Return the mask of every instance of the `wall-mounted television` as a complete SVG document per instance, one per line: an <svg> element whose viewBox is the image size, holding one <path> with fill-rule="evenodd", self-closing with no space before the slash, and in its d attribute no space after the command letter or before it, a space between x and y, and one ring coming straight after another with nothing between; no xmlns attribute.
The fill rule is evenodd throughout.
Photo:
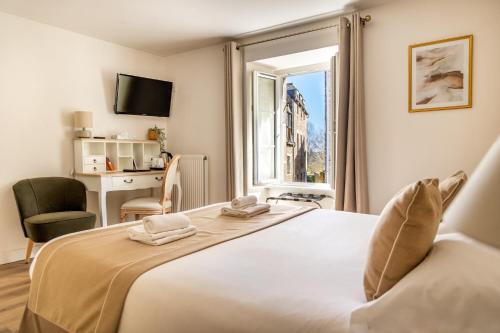
<svg viewBox="0 0 500 333"><path fill-rule="evenodd" d="M169 117L170 113L172 97L173 86L172 82L153 79L140 77L119 73L117 76L116 87L115 104L114 109L116 114L143 115L148 116Z"/></svg>

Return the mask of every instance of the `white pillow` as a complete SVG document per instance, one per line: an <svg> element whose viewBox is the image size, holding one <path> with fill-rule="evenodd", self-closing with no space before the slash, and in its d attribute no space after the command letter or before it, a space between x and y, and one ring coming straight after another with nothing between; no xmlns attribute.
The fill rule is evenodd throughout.
<svg viewBox="0 0 500 333"><path fill-rule="evenodd" d="M388 333L421 332L458 332L462 333L473 332L500 332L500 250L475 241L461 234L438 235L441 240L437 241L426 259L385 294L377 300L367 303L353 311L351 315L351 333L372 332Z"/></svg>
<svg viewBox="0 0 500 333"><path fill-rule="evenodd" d="M452 232L461 232L480 241L494 246L500 249L500 136L496 141L482 160L470 178L445 212L439 233Z"/></svg>

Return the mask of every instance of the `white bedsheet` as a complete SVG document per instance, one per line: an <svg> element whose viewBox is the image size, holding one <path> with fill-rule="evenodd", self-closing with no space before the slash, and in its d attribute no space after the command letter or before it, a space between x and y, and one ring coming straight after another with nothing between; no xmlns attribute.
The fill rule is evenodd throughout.
<svg viewBox="0 0 500 333"><path fill-rule="evenodd" d="M247 236L233 240L164 264L142 275L131 287L123 311L119 333L150 332L304 332L347 332L351 311L365 302L362 280L368 242L378 216L336 212L328 210L315 210L291 220Z"/></svg>

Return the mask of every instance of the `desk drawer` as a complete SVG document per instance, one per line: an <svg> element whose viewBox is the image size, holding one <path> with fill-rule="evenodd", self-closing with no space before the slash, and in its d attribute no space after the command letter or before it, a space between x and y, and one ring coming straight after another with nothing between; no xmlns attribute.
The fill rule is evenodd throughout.
<svg viewBox="0 0 500 333"><path fill-rule="evenodd" d="M86 173L97 173L104 172L106 171L106 167L105 164L95 164L90 165L84 165L83 168L83 172Z"/></svg>
<svg viewBox="0 0 500 333"><path fill-rule="evenodd" d="M86 165L105 164L106 159L105 156L86 156L85 158L84 156L83 164Z"/></svg>
<svg viewBox="0 0 500 333"><path fill-rule="evenodd" d="M123 176L112 176L111 186L114 188L122 187L133 188L146 188L157 187L161 186L162 182L162 175L145 175Z"/></svg>

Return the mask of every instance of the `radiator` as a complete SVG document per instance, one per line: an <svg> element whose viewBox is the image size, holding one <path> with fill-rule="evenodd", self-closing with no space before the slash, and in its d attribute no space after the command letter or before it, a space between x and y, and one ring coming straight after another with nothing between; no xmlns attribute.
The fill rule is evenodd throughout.
<svg viewBox="0 0 500 333"><path fill-rule="evenodd" d="M181 176L181 186L182 190L181 203L181 211L197 208L208 204L208 161L206 155L181 155L178 166ZM173 208L177 207L177 202L179 199L179 194L178 189L174 186L172 197Z"/></svg>

